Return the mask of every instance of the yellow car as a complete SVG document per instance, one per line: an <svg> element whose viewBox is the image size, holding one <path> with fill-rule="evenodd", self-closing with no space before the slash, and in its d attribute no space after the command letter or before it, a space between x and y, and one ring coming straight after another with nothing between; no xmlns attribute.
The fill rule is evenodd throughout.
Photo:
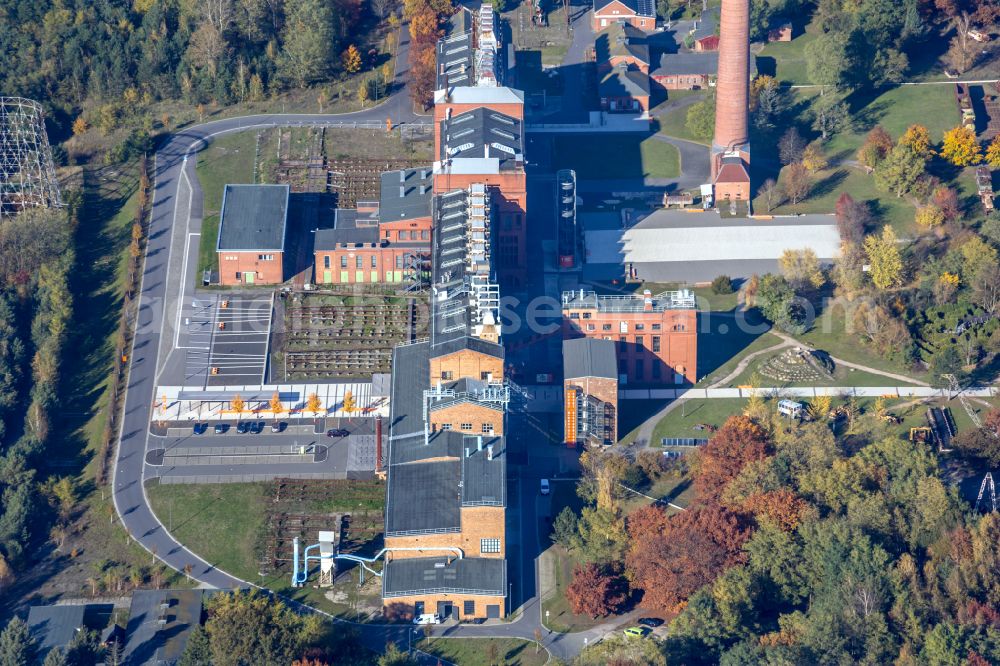
<svg viewBox="0 0 1000 666"><path fill-rule="evenodd" d="M649 634L651 630L647 627L636 626L625 629L624 632L625 636L632 637L644 637Z"/></svg>

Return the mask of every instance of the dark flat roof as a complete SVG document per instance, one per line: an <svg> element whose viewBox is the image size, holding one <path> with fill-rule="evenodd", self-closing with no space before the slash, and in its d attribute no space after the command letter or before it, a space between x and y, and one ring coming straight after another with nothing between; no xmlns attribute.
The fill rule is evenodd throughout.
<svg viewBox="0 0 1000 666"><path fill-rule="evenodd" d="M385 531L387 536L405 533L423 532L427 533L456 531L460 530L461 460L456 458L430 462L416 462L390 465L388 476ZM398 439L391 446L401 444Z"/></svg>
<svg viewBox="0 0 1000 666"><path fill-rule="evenodd" d="M137 590L133 592L126 632L124 664L136 664L175 663L183 654L191 631L200 624L203 596L202 590L171 590ZM167 608L161 608L161 604L167 604Z"/></svg>
<svg viewBox="0 0 1000 666"><path fill-rule="evenodd" d="M506 506L506 468L504 437L483 435L481 440L482 450L479 449L480 437L465 435L462 444L462 504L466 506L484 505L489 506ZM491 445L493 449L493 458L489 458L488 449Z"/></svg>
<svg viewBox="0 0 1000 666"><path fill-rule="evenodd" d="M563 341L562 349L565 378L597 377L614 379L618 379L615 345L614 341L589 338L577 338Z"/></svg>
<svg viewBox="0 0 1000 666"><path fill-rule="evenodd" d="M218 251L258 251L262 250L283 251L285 240L290 189L288 185L231 185L225 185L217 247Z"/></svg>
<svg viewBox="0 0 1000 666"><path fill-rule="evenodd" d="M435 592L498 596L507 594L506 560L499 558L450 558L438 557L434 558L399 558L391 560L386 564L383 576L383 597L405 596L413 594Z"/></svg>
<svg viewBox="0 0 1000 666"><path fill-rule="evenodd" d="M438 41L436 51L436 68L437 74L436 89L454 86L468 86L475 85L474 76L474 57L473 36L470 28L466 31L454 33ZM461 11L455 14L456 18L466 13Z"/></svg>
<svg viewBox="0 0 1000 666"><path fill-rule="evenodd" d="M80 628L102 631L109 623L114 609L114 604L98 604L75 604L40 606L32 606L29 610L27 622L31 635L36 641L39 655L43 657L53 648L64 648L69 645Z"/></svg>
<svg viewBox="0 0 1000 666"><path fill-rule="evenodd" d="M385 172L381 176L380 184L379 221L384 223L424 217L430 217L433 192L433 172L431 167L416 169L407 169Z"/></svg>
<svg viewBox="0 0 1000 666"><path fill-rule="evenodd" d="M351 244L376 244L379 240L378 236L379 232L376 221L372 218L363 217L354 209L336 209L335 214L335 225L333 229L321 229L315 232L314 247L315 251L330 251L336 249L337 245L342 243ZM359 226L359 220L363 223Z"/></svg>
<svg viewBox="0 0 1000 666"><path fill-rule="evenodd" d="M399 346L393 350L391 381L390 418L389 432L390 440L423 432L422 409L422 391L430 387L430 377L429 368L430 346L428 342Z"/></svg>

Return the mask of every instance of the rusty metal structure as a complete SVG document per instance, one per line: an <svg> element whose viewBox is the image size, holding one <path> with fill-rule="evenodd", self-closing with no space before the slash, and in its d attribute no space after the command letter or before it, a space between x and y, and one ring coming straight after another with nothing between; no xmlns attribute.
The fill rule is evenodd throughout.
<svg viewBox="0 0 1000 666"><path fill-rule="evenodd" d="M44 112L42 106L33 100L15 97L0 97L0 219L15 215L22 210L36 207L57 208L63 205L60 195L50 148L44 124Z"/></svg>

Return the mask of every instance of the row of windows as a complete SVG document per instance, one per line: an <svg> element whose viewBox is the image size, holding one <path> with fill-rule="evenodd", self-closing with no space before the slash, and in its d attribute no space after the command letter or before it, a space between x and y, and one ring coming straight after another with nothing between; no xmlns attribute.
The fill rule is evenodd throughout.
<svg viewBox="0 0 1000 666"><path fill-rule="evenodd" d="M501 553L501 540L498 538L483 538L481 541L481 553L485 554L490 553Z"/></svg>
<svg viewBox="0 0 1000 666"><path fill-rule="evenodd" d="M256 256L258 261L271 261L275 260L275 254L260 254ZM222 260L229 261L239 261L239 255L224 255Z"/></svg>
<svg viewBox="0 0 1000 666"><path fill-rule="evenodd" d="M364 255L359 255L355 257L355 268L360 269L364 269ZM323 269L331 269L331 255L323 255ZM403 268L403 255L397 255L395 258L395 266L398 270ZM370 255L370 268L378 268L378 255ZM340 257L340 268L344 269L348 268L348 258L345 254Z"/></svg>
<svg viewBox="0 0 1000 666"><path fill-rule="evenodd" d="M430 240L430 231L425 229L426 230L415 230L411 231L405 230L401 230L397 232L397 240L403 241L412 240ZM384 234L385 239L390 239L392 231L386 230Z"/></svg>
<svg viewBox="0 0 1000 666"><path fill-rule="evenodd" d="M481 432L484 434L494 434L494 424L484 423L481 426ZM460 423L460 430L468 432L473 431L473 423ZM453 424L449 423L443 423L438 426L442 431L449 431L453 430Z"/></svg>
<svg viewBox="0 0 1000 666"><path fill-rule="evenodd" d="M634 371L632 375L632 379L640 381L645 379L645 370L646 362L640 359L634 361ZM658 380L662 378L662 373L663 363L654 360L651 364L651 379ZM628 361L625 359L619 359L619 374L628 374Z"/></svg>
<svg viewBox="0 0 1000 666"><path fill-rule="evenodd" d="M453 371L441 371L441 380L446 381L450 381L454 379L454 375ZM492 381L493 373L488 371L482 371L480 374L480 379L483 381Z"/></svg>
<svg viewBox="0 0 1000 666"><path fill-rule="evenodd" d="M612 330L612 324L608 323L601 324L601 331L607 332ZM641 323L636 323L633 328L637 331L645 331L645 324ZM650 328L654 331L660 331L663 326L659 323L652 323ZM596 331L596 324L587 324L587 331ZM627 331L627 322L620 322L620 328ZM673 330L684 330L683 328L677 329Z"/></svg>

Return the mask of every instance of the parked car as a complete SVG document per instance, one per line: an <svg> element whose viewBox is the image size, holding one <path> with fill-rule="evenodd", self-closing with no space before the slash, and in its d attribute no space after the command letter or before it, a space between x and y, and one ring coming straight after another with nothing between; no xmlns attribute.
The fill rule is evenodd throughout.
<svg viewBox="0 0 1000 666"><path fill-rule="evenodd" d="M241 434L245 434L249 432L249 423L241 421L237 423L236 429L237 433Z"/></svg>
<svg viewBox="0 0 1000 666"><path fill-rule="evenodd" d="M197 422L193 424L193 434L198 435L204 434L207 430L207 423Z"/></svg>
<svg viewBox="0 0 1000 666"><path fill-rule="evenodd" d="M413 621L414 625L427 625L440 624L441 620L440 615L436 614L422 614L415 617Z"/></svg>
<svg viewBox="0 0 1000 666"><path fill-rule="evenodd" d="M263 432L264 427L264 423L260 421L250 422L249 429L250 434L259 434Z"/></svg>
<svg viewBox="0 0 1000 666"><path fill-rule="evenodd" d="M540 482L540 494L544 495L548 495L550 492L550 484L548 478L543 478Z"/></svg>
<svg viewBox="0 0 1000 666"><path fill-rule="evenodd" d="M276 433L282 432L285 429L286 425L284 422L275 422L271 424L271 432Z"/></svg>
<svg viewBox="0 0 1000 666"><path fill-rule="evenodd" d="M643 637L650 633L650 629L646 627L637 626L635 627L630 627L624 630L625 636L630 637Z"/></svg>
<svg viewBox="0 0 1000 666"><path fill-rule="evenodd" d="M222 423L214 425L214 434L223 434L228 431L230 425Z"/></svg>
<svg viewBox="0 0 1000 666"><path fill-rule="evenodd" d="M344 429L329 429L326 434L329 437L345 437L350 434L348 430Z"/></svg>
<svg viewBox="0 0 1000 666"><path fill-rule="evenodd" d="M640 625L651 628L655 628L663 625L665 621L659 618L651 617L644 617L639 619L638 619L637 623Z"/></svg>

